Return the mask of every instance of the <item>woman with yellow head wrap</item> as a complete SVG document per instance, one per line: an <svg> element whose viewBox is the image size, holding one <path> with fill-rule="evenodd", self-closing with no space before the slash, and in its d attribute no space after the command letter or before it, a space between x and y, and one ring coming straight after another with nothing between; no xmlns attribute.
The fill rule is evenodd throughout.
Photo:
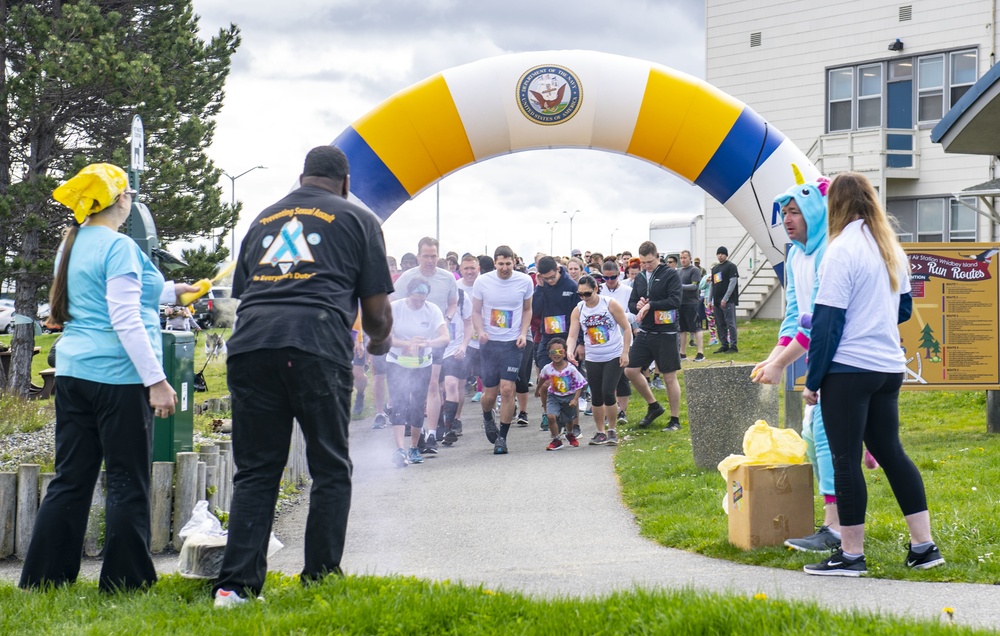
<svg viewBox="0 0 1000 636"><path fill-rule="evenodd" d="M192 285L168 283L135 242L117 230L129 216L134 193L122 168L108 164L91 164L53 191L54 199L70 208L78 224L70 228L60 249L50 299L52 321L65 327L56 361L56 475L39 510L20 582L22 589L73 583L79 572L83 541L93 490L103 461L107 472L107 493L105 557L98 585L105 591L143 588L157 581L149 551L150 527L149 478L153 415L165 417L173 413L177 396L163 373L158 308L162 302L176 303L178 294L193 290Z"/></svg>

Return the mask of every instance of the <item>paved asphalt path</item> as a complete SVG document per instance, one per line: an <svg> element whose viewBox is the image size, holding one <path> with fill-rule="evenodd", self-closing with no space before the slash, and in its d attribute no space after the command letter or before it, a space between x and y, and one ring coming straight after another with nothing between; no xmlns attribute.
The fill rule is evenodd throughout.
<svg viewBox="0 0 1000 636"><path fill-rule="evenodd" d="M398 469L389 462L393 448L390 429L370 430L370 420L352 423L352 456L355 464L353 502L344 561L344 571L354 574L400 574L432 579L444 579L546 597L591 597L636 587L689 587L747 596L763 591L770 598L808 599L833 609L862 609L908 617L940 620L942 607L954 607L956 623L1000 630L1000 586L809 576L801 572L735 564L664 547L640 536L635 519L622 503L613 465L614 448L586 446L546 453L547 433L539 431L537 423L510 431L508 456L495 456L482 431L477 403L465 405L465 434L457 444L420 464ZM308 500L304 497L278 518L274 531L286 546L271 559L270 569L295 574L302 568L302 539ZM0 561L0 579L16 580L20 563L12 559ZM156 557L158 570L171 573L176 567L176 554ZM100 562L86 558L83 575L95 577ZM537 413L539 404L533 400L530 407Z"/></svg>

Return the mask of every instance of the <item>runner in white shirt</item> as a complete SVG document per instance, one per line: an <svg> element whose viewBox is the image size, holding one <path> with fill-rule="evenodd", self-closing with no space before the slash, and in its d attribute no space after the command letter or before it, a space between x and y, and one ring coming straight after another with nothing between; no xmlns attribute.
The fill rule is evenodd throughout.
<svg viewBox="0 0 1000 636"><path fill-rule="evenodd" d="M438 436L444 444L451 446L458 438L458 432L454 430L454 424L465 383L469 375L468 358L467 353L473 331L471 327L472 299L461 286L459 290L459 298L457 311L448 324L450 341L445 351L442 366L442 374L444 378L445 399L442 411L443 418Z"/></svg>
<svg viewBox="0 0 1000 636"><path fill-rule="evenodd" d="M478 277L473 288L473 324L479 334L481 371L484 388L481 404L483 409L484 426L488 440L494 444L494 454L504 454L508 452L506 440L516 408L515 387L532 315L531 303L534 287L531 277L526 274L514 271L514 252L507 246L499 246L494 253L495 271ZM502 396L499 432L494 419L493 408L498 394Z"/></svg>
<svg viewBox="0 0 1000 636"><path fill-rule="evenodd" d="M628 311L628 304L632 291L632 287L622 280L623 276L615 262L607 261L602 266L602 272L604 276L604 282L601 286L601 295L615 300L623 309L629 325L630 332L634 335L635 323L635 315ZM617 410L617 425L623 426L628 423L626 414L630 397L632 393L631 384L623 373L616 390ZM609 443L617 444L617 436L615 425L610 425L607 433ZM609 411L608 415L609 423L611 418Z"/></svg>
<svg viewBox="0 0 1000 636"><path fill-rule="evenodd" d="M470 253L466 253L461 260L460 269L461 278L458 282L459 288L464 290L465 297L471 304L474 284L480 273L479 259ZM477 392L472 398L472 402L479 402L482 396L482 387L480 378L480 346L478 334L474 328L470 329L471 337L466 353L469 376L476 378ZM461 417L465 400L459 399L452 427L457 436L462 436L462 426Z"/></svg>

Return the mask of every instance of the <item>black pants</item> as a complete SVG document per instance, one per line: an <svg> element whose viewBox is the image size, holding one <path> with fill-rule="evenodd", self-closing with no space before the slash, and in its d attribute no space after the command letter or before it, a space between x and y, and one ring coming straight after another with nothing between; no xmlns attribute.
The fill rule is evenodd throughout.
<svg viewBox="0 0 1000 636"><path fill-rule="evenodd" d="M828 373L822 381L820 406L833 461L835 487L840 524L848 526L864 524L867 502L867 490L862 468L863 442L882 467L904 516L927 510L925 491L920 473L903 449L899 437L898 396L903 377L902 373L865 372L861 373Z"/></svg>
<svg viewBox="0 0 1000 636"><path fill-rule="evenodd" d="M104 558L98 586L104 591L139 589L152 584L158 579L150 555L150 462L153 416L147 389L140 384L111 385L61 375L56 386L55 476L39 509L19 585L28 588L49 584L57 586L75 581L79 572L85 532L95 485L103 460L106 470L107 495Z"/></svg>
<svg viewBox="0 0 1000 636"><path fill-rule="evenodd" d="M339 573L351 500L352 463L349 456L348 431L352 378L351 367L293 348L260 350L232 356L227 361L228 384L232 395L233 421L233 452L236 466L226 548L220 576L213 589L226 588L246 596L259 594L264 584L267 566L266 555L282 473L288 458L293 419L298 421L305 437L307 460L312 482L305 534L303 583L321 578L328 573Z"/></svg>
<svg viewBox="0 0 1000 636"><path fill-rule="evenodd" d="M408 368L389 362L387 366L387 379L390 401L392 405L391 424L399 426L404 425L419 429L423 427L428 393L428 388L432 372L431 365L420 368Z"/></svg>
<svg viewBox="0 0 1000 636"><path fill-rule="evenodd" d="M533 341L529 338L526 342L525 346L522 351L522 355L519 367L517 379L515 383L515 393L528 393L533 363L534 359L535 345Z"/></svg>
<svg viewBox="0 0 1000 636"><path fill-rule="evenodd" d="M587 377L590 384L592 405L596 407L616 405L616 392L619 386L623 373L619 358L604 362L586 361Z"/></svg>

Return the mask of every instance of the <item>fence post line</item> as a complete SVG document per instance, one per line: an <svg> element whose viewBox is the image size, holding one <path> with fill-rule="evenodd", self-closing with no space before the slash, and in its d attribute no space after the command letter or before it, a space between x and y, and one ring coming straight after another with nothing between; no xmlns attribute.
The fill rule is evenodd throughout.
<svg viewBox="0 0 1000 636"><path fill-rule="evenodd" d="M176 454L176 483L172 534L174 548L179 551L184 543L178 535L180 531L190 518L193 506L196 502L197 468L199 454L192 452L181 452Z"/></svg>
<svg viewBox="0 0 1000 636"><path fill-rule="evenodd" d="M94 489L91 506L88 513L88 520L84 542L84 554L92 557L100 555L103 545L101 534L101 530L105 516L105 509L106 497L105 493L106 479L106 472L101 469Z"/></svg>
<svg viewBox="0 0 1000 636"><path fill-rule="evenodd" d="M153 462L152 467L151 490L151 552L156 553L162 552L170 542L171 518L173 495L173 480L174 466L173 462Z"/></svg>
<svg viewBox="0 0 1000 636"><path fill-rule="evenodd" d="M15 555L23 561L26 557L32 534L39 503L38 499L40 464L21 464L18 469L15 551Z"/></svg>
<svg viewBox="0 0 1000 636"><path fill-rule="evenodd" d="M0 472L0 560L14 554L15 544L15 532L17 497L17 474L12 472Z"/></svg>

